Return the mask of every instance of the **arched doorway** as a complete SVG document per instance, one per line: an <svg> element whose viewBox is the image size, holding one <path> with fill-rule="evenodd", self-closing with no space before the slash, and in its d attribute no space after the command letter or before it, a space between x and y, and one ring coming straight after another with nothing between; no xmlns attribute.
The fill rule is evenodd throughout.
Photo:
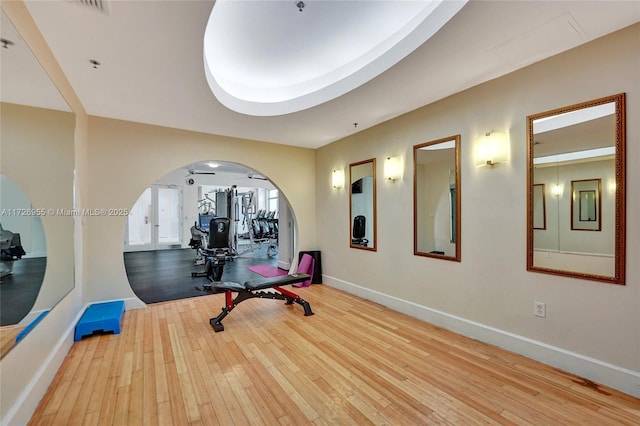
<svg viewBox="0 0 640 426"><path fill-rule="evenodd" d="M295 226L288 202L275 185L257 171L236 163L213 161L204 161L186 165L159 178L143 192L130 210L123 235L123 253L126 273L133 291L144 303L154 303L208 294L204 285L209 283L204 260L195 247L198 235L206 239L209 221L216 216L230 218L229 245L222 280L240 282L265 276L287 274L293 258Z"/></svg>

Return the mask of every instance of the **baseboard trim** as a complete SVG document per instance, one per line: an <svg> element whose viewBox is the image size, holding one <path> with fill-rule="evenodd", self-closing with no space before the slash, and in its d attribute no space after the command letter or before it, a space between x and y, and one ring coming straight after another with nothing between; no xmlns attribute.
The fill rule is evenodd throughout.
<svg viewBox="0 0 640 426"><path fill-rule="evenodd" d="M73 344L75 325L84 311L84 309L77 314L72 323L61 336L56 345L49 353L48 357L40 366L28 384L23 390L13 406L2 420L1 425L6 426L16 424L27 424L38 405L65 359L70 349Z"/></svg>
<svg viewBox="0 0 640 426"><path fill-rule="evenodd" d="M389 308L462 335L488 343L527 357L551 366L612 388L633 396L640 398L640 372L634 371L539 341L492 327L395 297L323 274L323 283L327 285L380 304Z"/></svg>
<svg viewBox="0 0 640 426"><path fill-rule="evenodd" d="M281 269L288 271L289 271L291 267L291 263L286 261L278 260L277 265L278 268Z"/></svg>
<svg viewBox="0 0 640 426"><path fill-rule="evenodd" d="M41 364L36 373L26 387L25 387L13 406L7 413L5 417L0 421L0 425L5 426L17 424L26 424L31 417L45 393L65 359L74 342L75 327L88 306L92 303L98 302L91 302L84 305L77 314L72 322L61 336L56 345L51 351L45 361ZM146 307L146 305L137 298L128 298L123 300L125 301L125 310L132 310Z"/></svg>

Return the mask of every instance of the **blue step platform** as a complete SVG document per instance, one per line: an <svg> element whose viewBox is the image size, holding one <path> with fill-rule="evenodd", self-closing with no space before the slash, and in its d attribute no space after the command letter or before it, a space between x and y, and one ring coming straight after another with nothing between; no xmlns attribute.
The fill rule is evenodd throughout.
<svg viewBox="0 0 640 426"><path fill-rule="evenodd" d="M92 304L86 309L75 328L75 334L74 341L79 341L84 337L99 332L112 332L119 335L121 322L125 310L124 301L113 301L108 302Z"/></svg>
<svg viewBox="0 0 640 426"><path fill-rule="evenodd" d="M49 312L49 310L46 310L42 312L30 323L16 336L15 341L17 343L21 341Z"/></svg>

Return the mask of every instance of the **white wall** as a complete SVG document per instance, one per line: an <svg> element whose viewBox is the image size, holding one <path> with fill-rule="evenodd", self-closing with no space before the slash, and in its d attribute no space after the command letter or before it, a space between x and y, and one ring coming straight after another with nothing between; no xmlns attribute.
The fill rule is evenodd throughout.
<svg viewBox="0 0 640 426"><path fill-rule="evenodd" d="M626 218L640 218L640 93L640 23L629 28L508 75L470 89L319 149L317 165L318 227L323 260L324 282L430 321L640 396L640 264L636 260L640 253L640 226L636 220L627 220L627 277L625 286L531 272L526 271L526 151L526 116L622 92L627 92L627 193ZM461 133L462 261L458 263L412 255L413 228L412 145ZM404 178L393 183L378 179L378 251L374 252L350 249L344 240L349 231L349 204L348 191L332 189L330 179L331 171L350 163L374 157L378 159L378 176L381 176L382 159L390 155L399 155L405 160ZM472 156L475 139L489 130L506 130L510 135L511 155L509 163L492 167L476 167ZM534 317L534 300L546 303L547 318Z"/></svg>

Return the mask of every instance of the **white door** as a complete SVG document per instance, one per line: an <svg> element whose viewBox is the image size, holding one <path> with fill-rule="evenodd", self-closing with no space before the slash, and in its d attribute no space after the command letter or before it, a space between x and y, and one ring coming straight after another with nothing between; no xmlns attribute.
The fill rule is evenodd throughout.
<svg viewBox="0 0 640 426"><path fill-rule="evenodd" d="M181 219L182 205L181 188L176 186L160 185L154 185L146 189L134 205L128 217L124 245L124 251L141 251L167 249L181 246Z"/></svg>

